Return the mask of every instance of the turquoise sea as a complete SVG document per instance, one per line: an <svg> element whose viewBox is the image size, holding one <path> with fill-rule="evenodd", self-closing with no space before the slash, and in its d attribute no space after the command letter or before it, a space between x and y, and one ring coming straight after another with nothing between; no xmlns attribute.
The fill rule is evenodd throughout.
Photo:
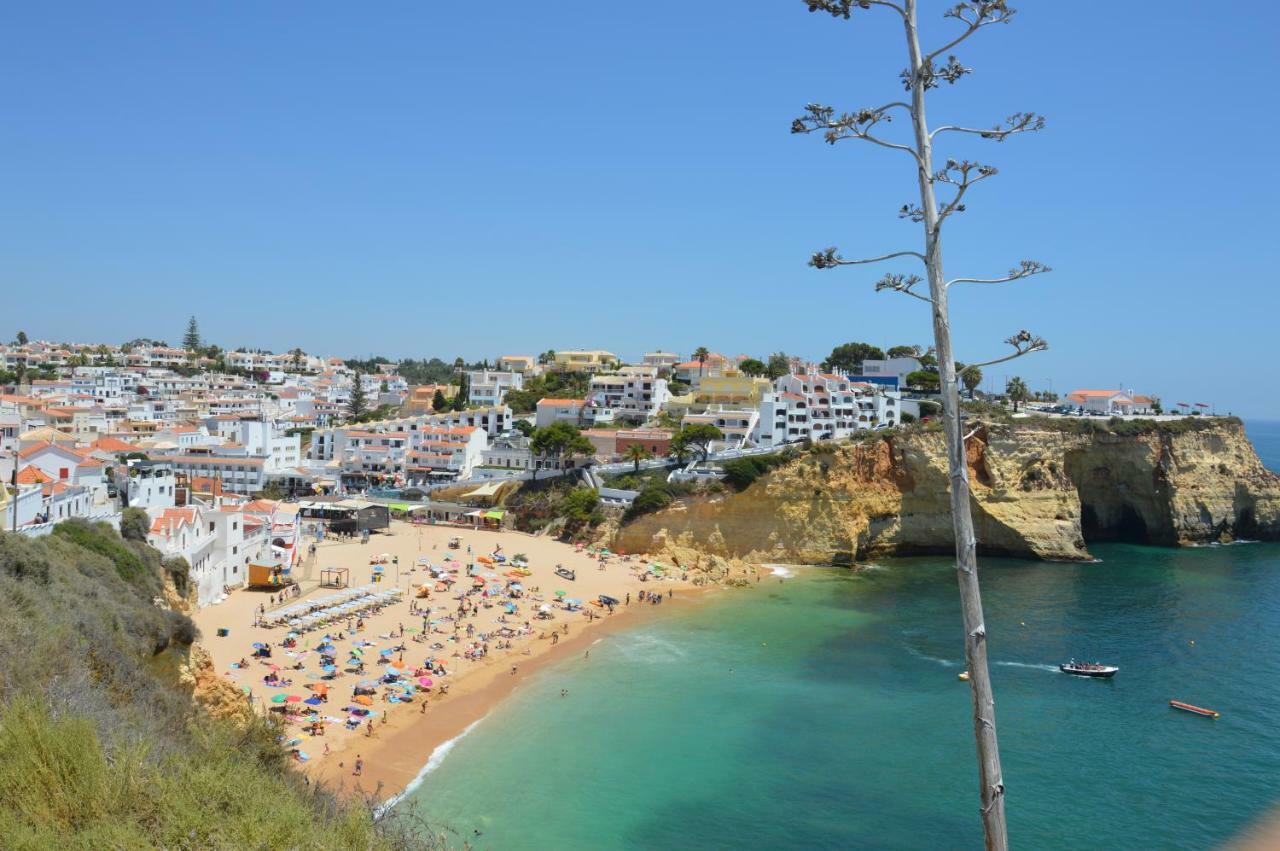
<svg viewBox="0 0 1280 851"><path fill-rule="evenodd" d="M600 639L589 655L545 669L444 752L406 802L482 849L981 848L968 690L956 677L962 658L954 573L945 559L890 560L863 572L813 567L685 611L675 606L639 627ZM1280 544L1249 544L1176 550L1114 544L1093 546L1100 563L1075 565L988 559L982 565L1012 844L1034 849L1202 849L1229 838L1280 800ZM1072 655L1121 665L1113 682L1064 677L1054 666ZM1269 466L1280 469L1280 423L1250 423L1250 434ZM1170 697L1217 708L1217 721L1170 710Z"/></svg>

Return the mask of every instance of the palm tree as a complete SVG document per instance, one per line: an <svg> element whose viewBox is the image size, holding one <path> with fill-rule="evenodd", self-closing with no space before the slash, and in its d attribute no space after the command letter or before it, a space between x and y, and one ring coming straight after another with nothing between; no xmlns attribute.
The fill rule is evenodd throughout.
<svg viewBox="0 0 1280 851"><path fill-rule="evenodd" d="M1026 384L1020 377L1015 376L1008 381L1006 388L1006 394L1013 403L1014 409L1014 413L1018 413L1018 406L1020 402L1024 402L1030 397L1030 393Z"/></svg>
<svg viewBox="0 0 1280 851"><path fill-rule="evenodd" d="M633 443L628 446L624 454L627 459L633 462L634 466L634 472L638 475L640 468L640 463L651 458L652 454L647 448L640 444Z"/></svg>
<svg viewBox="0 0 1280 851"><path fill-rule="evenodd" d="M976 366L968 366L961 369L959 375L961 381L972 399L976 390L981 384L983 378L983 374L980 368Z"/></svg>
<svg viewBox="0 0 1280 851"><path fill-rule="evenodd" d="M698 361L700 366L699 371L700 377L703 373L703 369L710 354L709 350L704 346L699 346L693 354L693 358Z"/></svg>

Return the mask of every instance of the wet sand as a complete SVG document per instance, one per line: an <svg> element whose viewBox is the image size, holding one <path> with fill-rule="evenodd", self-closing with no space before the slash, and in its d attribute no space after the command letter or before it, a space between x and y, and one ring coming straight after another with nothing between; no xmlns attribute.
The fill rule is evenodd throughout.
<svg viewBox="0 0 1280 851"><path fill-rule="evenodd" d="M518 674L511 676L507 658L460 681L446 697L432 700L426 714L421 716L416 708L392 716L386 727L375 727L375 735L349 744L345 758L323 762L308 772L316 780L343 795L355 794L364 799L385 802L403 793L424 769L435 749L464 733L473 724L483 719L526 679L559 662L577 659L584 664L583 653L604 636L630 629L650 619L676 613L705 602L722 588L711 586L690 590L659 607L633 603L613 616L582 624L575 634L553 646L547 646L518 662ZM357 753L364 757L364 770L361 777L353 777L353 761Z"/></svg>

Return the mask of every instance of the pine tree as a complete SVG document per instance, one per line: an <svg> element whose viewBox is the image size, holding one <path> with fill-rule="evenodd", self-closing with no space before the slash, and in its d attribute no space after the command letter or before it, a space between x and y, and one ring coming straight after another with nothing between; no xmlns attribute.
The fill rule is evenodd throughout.
<svg viewBox="0 0 1280 851"><path fill-rule="evenodd" d="M195 351L199 349L201 345L201 338L197 321L193 314L189 320L186 332L183 338L183 348L189 351Z"/></svg>
<svg viewBox="0 0 1280 851"><path fill-rule="evenodd" d="M432 408L434 412L442 412L448 410L449 404L441 389L437 388L434 394L432 404Z"/></svg>
<svg viewBox="0 0 1280 851"><path fill-rule="evenodd" d="M358 419L367 413L367 402L362 380L362 374L357 371L353 377L353 385L348 404L348 419L353 421Z"/></svg>

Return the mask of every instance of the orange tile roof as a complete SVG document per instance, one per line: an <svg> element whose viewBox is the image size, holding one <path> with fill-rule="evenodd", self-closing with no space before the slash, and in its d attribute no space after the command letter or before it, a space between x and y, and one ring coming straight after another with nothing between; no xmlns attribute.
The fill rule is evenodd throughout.
<svg viewBox="0 0 1280 851"><path fill-rule="evenodd" d="M162 514L153 519L150 530L152 534L172 534L173 529L185 523L194 525L196 517L196 508L165 508Z"/></svg>
<svg viewBox="0 0 1280 851"><path fill-rule="evenodd" d="M545 398L538 401L538 406L547 405L579 405L584 404L583 400L577 399L549 398Z"/></svg>
<svg viewBox="0 0 1280 851"><path fill-rule="evenodd" d="M17 477L18 484L41 484L52 481L52 477L33 465L28 465L19 470Z"/></svg>
<svg viewBox="0 0 1280 851"><path fill-rule="evenodd" d="M90 448L99 451L112 452L116 453L136 451L137 447L130 443L111 437L101 438L90 445Z"/></svg>

